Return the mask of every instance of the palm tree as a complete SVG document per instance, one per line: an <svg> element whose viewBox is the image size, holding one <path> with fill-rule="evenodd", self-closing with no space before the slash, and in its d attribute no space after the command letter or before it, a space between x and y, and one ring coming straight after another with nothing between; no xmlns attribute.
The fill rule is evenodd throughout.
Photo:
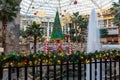
<svg viewBox="0 0 120 80"><path fill-rule="evenodd" d="M78 22L79 12L76 12L75 14L74 12L71 18L72 22L74 25L76 37L76 44L78 42L77 37L77 33L78 35L77 31L77 27L79 20Z"/></svg>
<svg viewBox="0 0 120 80"><path fill-rule="evenodd" d="M79 15L78 20L79 21L78 24L79 34L81 45L82 48L82 43L85 43L86 41L86 35L87 31L88 19L84 18L83 16Z"/></svg>
<svg viewBox="0 0 120 80"><path fill-rule="evenodd" d="M36 24L36 22L34 22L30 25L29 26L28 28L27 26L26 33L27 35L33 37L34 39L34 53L36 53L36 45L38 37L41 38L43 35L43 29L45 28L41 27L40 28L40 24Z"/></svg>
<svg viewBox="0 0 120 80"><path fill-rule="evenodd" d="M117 26L118 26L119 34L120 32L120 0L118 2L114 2L113 5L114 6L110 9L112 14L114 15L113 24ZM120 33L118 36L120 37Z"/></svg>
<svg viewBox="0 0 120 80"><path fill-rule="evenodd" d="M76 29L70 29L69 34L70 32L70 40L73 42L75 42L75 36L74 38L75 30Z"/></svg>
<svg viewBox="0 0 120 80"><path fill-rule="evenodd" d="M108 35L108 30L106 29L100 29L100 36L101 38L109 36Z"/></svg>
<svg viewBox="0 0 120 80"><path fill-rule="evenodd" d="M26 32L25 30L21 29L20 30L20 35L22 38L26 38L27 37Z"/></svg>
<svg viewBox="0 0 120 80"><path fill-rule="evenodd" d="M120 26L120 0L118 2L114 2L113 5L114 6L110 9L112 14L114 15L114 20L113 18L114 25L119 26Z"/></svg>
<svg viewBox="0 0 120 80"><path fill-rule="evenodd" d="M88 20L82 16L78 14L80 13L79 12L73 13L73 17L72 15L71 19L75 27L76 41L76 43L80 42L81 43L81 47L82 49L83 45L86 41L87 25L88 21Z"/></svg>
<svg viewBox="0 0 120 80"><path fill-rule="evenodd" d="M15 0L0 0L0 19L2 22L2 39L3 37L2 47L4 48L4 52L6 52L6 37L7 27L7 23L12 21L16 18L14 17L17 17L17 13L19 10L19 3Z"/></svg>
<svg viewBox="0 0 120 80"><path fill-rule="evenodd" d="M79 37L80 42L81 42L85 41L83 40L85 37L85 35L86 31L85 31L87 28L87 24L88 20L82 16L78 14L80 13L78 12L75 13L74 12L71 18L72 22L73 23L75 27L76 41L77 43L78 41L78 35L80 38Z"/></svg>

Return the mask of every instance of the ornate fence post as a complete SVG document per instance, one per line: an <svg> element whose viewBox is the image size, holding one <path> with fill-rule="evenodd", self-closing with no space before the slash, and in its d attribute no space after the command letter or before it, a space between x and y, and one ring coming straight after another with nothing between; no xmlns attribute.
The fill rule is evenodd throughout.
<svg viewBox="0 0 120 80"><path fill-rule="evenodd" d="M0 80L2 80L3 76L3 68L4 67L0 66Z"/></svg>

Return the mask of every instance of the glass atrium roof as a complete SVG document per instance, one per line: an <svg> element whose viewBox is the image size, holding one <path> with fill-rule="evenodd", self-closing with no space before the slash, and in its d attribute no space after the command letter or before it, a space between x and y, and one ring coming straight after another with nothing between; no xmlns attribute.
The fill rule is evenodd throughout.
<svg viewBox="0 0 120 80"><path fill-rule="evenodd" d="M95 8L97 11L101 11L103 9L108 8L113 4L111 3L116 2L119 0L22 0L20 7L21 7L21 12L20 10L21 15L35 16L36 12L40 11L40 13L45 14L46 14L46 16L50 17L54 17L57 10L59 11L59 13L63 14L67 13L72 14L74 12L80 11L78 12L81 14L88 14L91 10L91 9Z"/></svg>

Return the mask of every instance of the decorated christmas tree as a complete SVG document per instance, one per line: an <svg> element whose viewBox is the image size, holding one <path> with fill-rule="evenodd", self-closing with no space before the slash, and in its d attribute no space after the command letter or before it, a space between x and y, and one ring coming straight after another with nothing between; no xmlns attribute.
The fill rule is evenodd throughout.
<svg viewBox="0 0 120 80"><path fill-rule="evenodd" d="M53 29L51 37L51 40L63 40L64 38L64 33L63 35L60 22L58 10L56 13L55 21L54 19Z"/></svg>

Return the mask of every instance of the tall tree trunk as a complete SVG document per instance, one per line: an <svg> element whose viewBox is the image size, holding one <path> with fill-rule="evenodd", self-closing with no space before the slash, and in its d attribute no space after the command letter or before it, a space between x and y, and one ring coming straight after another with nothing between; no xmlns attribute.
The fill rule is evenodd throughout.
<svg viewBox="0 0 120 80"><path fill-rule="evenodd" d="M77 27L76 23L74 24L75 28L76 39L76 43L78 43L77 32Z"/></svg>
<svg viewBox="0 0 120 80"><path fill-rule="evenodd" d="M3 39L2 46L4 49L5 54L6 52L6 37L7 27L7 23L6 19L3 19L2 22L2 37Z"/></svg>
<svg viewBox="0 0 120 80"><path fill-rule="evenodd" d="M12 22L8 22L8 26L9 25L7 28L6 37L6 54L8 54L12 52L20 53L19 52L19 47L20 49L19 44L19 34L20 20L20 8L18 12L17 11L17 16L16 17ZM22 0L15 0L18 2L19 5ZM18 6L19 8L21 7L19 6Z"/></svg>
<svg viewBox="0 0 120 80"><path fill-rule="evenodd" d="M71 43L71 33L70 35L71 28L71 23L69 23L69 28L70 28L68 33L69 33L70 36L69 39Z"/></svg>
<svg viewBox="0 0 120 80"><path fill-rule="evenodd" d="M36 53L36 48L37 38L38 37L34 36L34 53Z"/></svg>

